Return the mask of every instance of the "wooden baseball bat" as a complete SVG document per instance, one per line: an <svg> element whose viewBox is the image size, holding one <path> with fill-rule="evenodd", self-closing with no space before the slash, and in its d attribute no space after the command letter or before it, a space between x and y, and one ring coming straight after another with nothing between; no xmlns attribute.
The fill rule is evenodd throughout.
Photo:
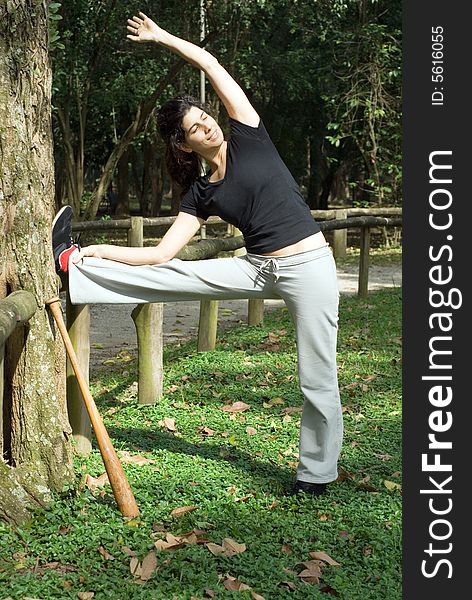
<svg viewBox="0 0 472 600"><path fill-rule="evenodd" d="M46 302L50 309L56 322L64 342L68 356L74 371L92 424L103 461L113 492L116 501L120 511L124 517L135 517L139 515L139 510L125 473L110 439L100 414L94 401L80 368L79 362L65 325L62 313L62 309L59 298L55 297Z"/></svg>

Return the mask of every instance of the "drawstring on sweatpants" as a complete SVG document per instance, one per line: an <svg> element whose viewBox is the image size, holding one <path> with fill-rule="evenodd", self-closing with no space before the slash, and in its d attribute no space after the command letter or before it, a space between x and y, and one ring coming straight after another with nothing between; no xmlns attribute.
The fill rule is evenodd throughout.
<svg viewBox="0 0 472 600"><path fill-rule="evenodd" d="M270 257L261 264L259 268L259 272L261 275L265 273L273 273L276 283L279 277L279 264L276 258Z"/></svg>

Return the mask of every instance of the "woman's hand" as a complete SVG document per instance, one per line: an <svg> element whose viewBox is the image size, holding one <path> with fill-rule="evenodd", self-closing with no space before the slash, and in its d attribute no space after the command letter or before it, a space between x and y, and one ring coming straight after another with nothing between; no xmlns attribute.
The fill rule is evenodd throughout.
<svg viewBox="0 0 472 600"><path fill-rule="evenodd" d="M107 245L103 244L98 245L92 245L81 248L80 251L72 256L71 259L74 264L78 263L85 257L106 258L106 251Z"/></svg>
<svg viewBox="0 0 472 600"><path fill-rule="evenodd" d="M158 25L144 14L140 11L139 16L135 16L127 21L127 28L130 33L126 37L134 42L140 43L153 42L160 43L163 31Z"/></svg>

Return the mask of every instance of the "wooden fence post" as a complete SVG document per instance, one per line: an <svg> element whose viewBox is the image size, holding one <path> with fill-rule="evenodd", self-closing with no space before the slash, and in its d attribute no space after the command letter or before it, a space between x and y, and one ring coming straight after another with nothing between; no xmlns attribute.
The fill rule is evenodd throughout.
<svg viewBox="0 0 472 600"><path fill-rule="evenodd" d="M264 315L264 299L250 298L248 301L248 326L257 325L262 322ZM246 248L240 248L234 251L234 256L240 256L246 253ZM237 236L241 235L241 231L235 227L233 229L233 235Z"/></svg>
<svg viewBox="0 0 472 600"><path fill-rule="evenodd" d="M163 303L150 303L148 304L138 304L133 310L131 315L136 328L138 351L138 403L143 404L153 404L162 396L163 384ZM128 246L135 247L142 247L144 238L143 227L143 217L131 217L131 225L128 231Z"/></svg>
<svg viewBox="0 0 472 600"><path fill-rule="evenodd" d="M264 313L264 299L250 298L248 301L248 326L257 325L263 321Z"/></svg>
<svg viewBox="0 0 472 600"><path fill-rule="evenodd" d="M216 345L219 301L215 300L205 300L200 301L199 325L198 329L197 350L202 352L214 350ZM207 239L206 230L206 226L204 223L200 229L200 236L202 240Z"/></svg>
<svg viewBox="0 0 472 600"><path fill-rule="evenodd" d="M200 303L200 311L198 337L197 348L198 351L206 351L213 350L216 345L217 328L218 318L218 300L202 300Z"/></svg>
<svg viewBox="0 0 472 600"><path fill-rule="evenodd" d="M143 229L143 217L137 216L130 218L131 224L127 234L128 246L130 247L142 247L143 245L144 234Z"/></svg>
<svg viewBox="0 0 472 600"><path fill-rule="evenodd" d="M75 449L79 455L89 455L92 449L91 438L91 423L73 368L67 359L66 372L66 386L68 415L75 444ZM77 357L84 377L88 386L89 380L89 370L90 348L89 334L90 326L90 305L72 305L67 291L66 306L66 322L69 336Z"/></svg>
<svg viewBox="0 0 472 600"><path fill-rule="evenodd" d="M163 389L163 337L162 333L163 303L153 303L151 304L138 304L133 310L131 314L136 328L138 345L138 400L140 404L153 404L162 397Z"/></svg>
<svg viewBox="0 0 472 600"><path fill-rule="evenodd" d="M345 229L339 229L333 231L333 254L335 259L344 257L346 256L347 242L347 228ZM348 213L347 209L336 209L335 212L335 219L346 219Z"/></svg>
<svg viewBox="0 0 472 600"><path fill-rule="evenodd" d="M368 294L369 259L370 243L370 228L366 226L361 228L360 247L359 272L358 289L358 298L366 298Z"/></svg>

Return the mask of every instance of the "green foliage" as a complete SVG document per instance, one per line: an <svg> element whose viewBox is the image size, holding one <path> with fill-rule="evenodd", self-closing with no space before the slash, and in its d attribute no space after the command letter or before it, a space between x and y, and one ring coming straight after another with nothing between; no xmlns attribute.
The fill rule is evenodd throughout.
<svg viewBox="0 0 472 600"><path fill-rule="evenodd" d="M61 4L57 2L51 2L47 4L49 27L49 51L52 52L57 48L61 49L65 49L65 47L61 40L60 34L58 28L58 22L63 18L59 13L60 7L61 9Z"/></svg>
<svg viewBox="0 0 472 600"><path fill-rule="evenodd" d="M397 289L371 294L366 302L343 296L340 310L339 379L344 412L345 437L341 459L342 475L322 498L284 496L293 481L301 414L284 410L302 406L297 384L294 332L286 310L269 312L262 327L241 326L226 332L214 352L195 353L195 343L167 346L165 356L165 395L156 406L138 406L136 399L136 365L126 366L127 372L105 372L92 381L92 389L116 449L156 462L124 465L141 511L140 518L128 522L120 517L108 485L103 493L90 491L84 484L85 473L98 477L104 470L96 448L88 459L76 461L77 485L64 491L52 511L39 511L28 525L14 528L0 525L0 592L17 600L25 596L52 599L76 598L79 591L94 591L94 600L204 598L206 589L214 590L221 599L235 596L222 585L228 573L267 599L325 599L319 585L306 584L298 577L301 562L309 560L311 551L324 551L341 565L322 569L321 586L343 600L398 600L401 595L401 399L401 294ZM208 541L218 544L228 537L246 545L246 550L231 557L212 555L204 543L187 545L174 551L157 551L157 569L146 583L138 585L130 571L130 549L142 560L166 534L183 535L195 529L203 530ZM236 401L245 401L250 408L234 415L221 409ZM197 508L177 518L170 513L183 505ZM175 418L175 432L165 426L165 418ZM251 598L249 590L237 596ZM280 397L283 403L269 402Z"/></svg>

